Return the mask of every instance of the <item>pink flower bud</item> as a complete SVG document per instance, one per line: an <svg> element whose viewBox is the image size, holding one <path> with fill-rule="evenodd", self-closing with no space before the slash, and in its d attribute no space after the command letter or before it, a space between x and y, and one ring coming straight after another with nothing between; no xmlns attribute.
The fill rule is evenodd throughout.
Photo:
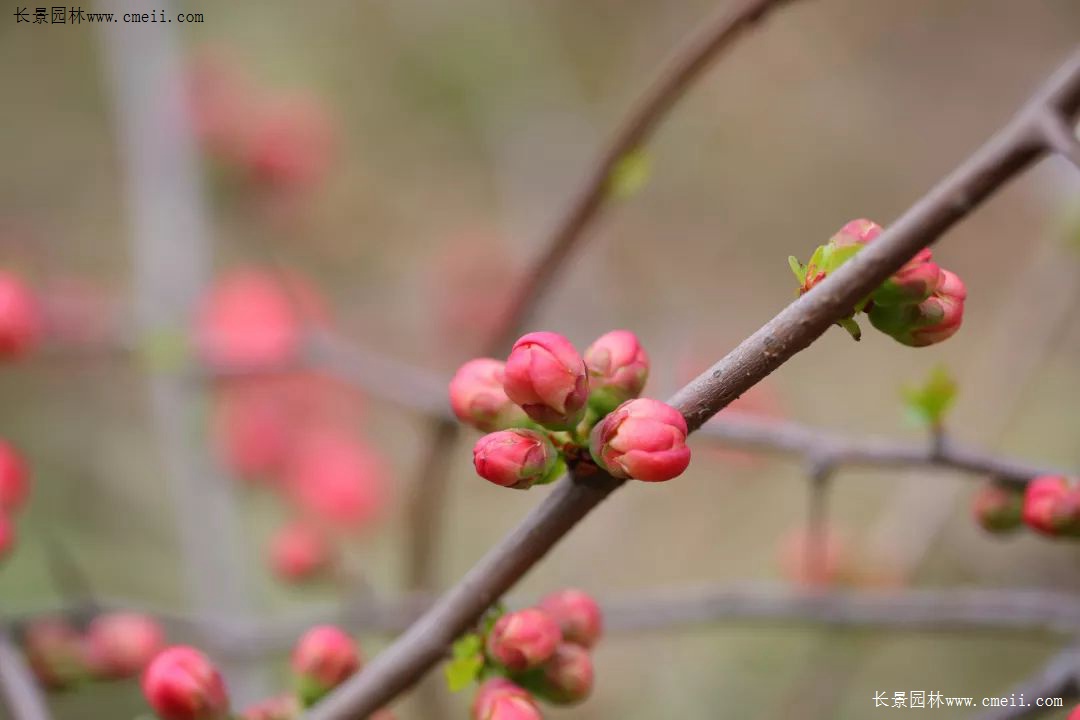
<svg viewBox="0 0 1080 720"><path fill-rule="evenodd" d="M41 333L41 313L37 299L21 278L12 273L0 271L0 358L16 358L24 355L37 344Z"/></svg>
<svg viewBox="0 0 1080 720"><path fill-rule="evenodd" d="M523 411L509 399L503 387L505 363L488 358L470 360L461 366L450 383L449 390L451 406L459 420L487 433L513 426L526 418Z"/></svg>
<svg viewBox="0 0 1080 720"><path fill-rule="evenodd" d="M549 439L539 432L527 429L509 429L488 434L478 440L473 449L474 466L478 475L497 485L518 489L526 489L539 482L543 482L551 476L557 465L558 453Z"/></svg>
<svg viewBox="0 0 1080 720"><path fill-rule="evenodd" d="M1067 718L1067 720L1080 720L1080 706L1076 706L1070 713Z"/></svg>
<svg viewBox="0 0 1080 720"><path fill-rule="evenodd" d="M244 369L255 367L280 365L294 359L300 348L304 323L325 323L326 313L321 300L308 283L294 276L288 276L284 285L282 279L267 271L249 268L229 272L216 281L203 301L196 322L196 341L202 360L213 366Z"/></svg>
<svg viewBox="0 0 1080 720"><path fill-rule="evenodd" d="M889 307L875 304L868 312L871 322L875 327L903 344L915 347L923 347L941 342L955 334L962 322L966 289L961 280L954 274L946 270L941 270L942 282L930 297L918 304Z"/></svg>
<svg viewBox="0 0 1080 720"><path fill-rule="evenodd" d="M558 623L544 611L533 607L504 615L494 624L487 640L487 649L490 656L509 670L514 672L523 671L540 665L549 659L562 639Z"/></svg>
<svg viewBox="0 0 1080 720"><path fill-rule="evenodd" d="M64 617L41 617L30 622L24 630L23 645L28 663L38 680L46 687L53 689L63 688L85 677L88 672L87 652L82 636L76 628Z"/></svg>
<svg viewBox="0 0 1080 720"><path fill-rule="evenodd" d="M1023 519L1024 494L994 483L988 483L979 488L973 499L972 511L976 521L984 530L993 533L1005 533L1013 531L1021 526Z"/></svg>
<svg viewBox="0 0 1080 720"><path fill-rule="evenodd" d="M229 702L223 680L215 666L197 649L186 646L173 646L159 653L147 668L142 679L142 689L145 697L157 715L163 720L229 720Z"/></svg>
<svg viewBox="0 0 1080 720"><path fill-rule="evenodd" d="M929 248L924 248L911 260L881 285L872 295L872 300L875 305L891 306L916 304L925 300L940 287L944 279L943 270L935 263L931 261L932 253Z"/></svg>
<svg viewBox="0 0 1080 720"><path fill-rule="evenodd" d="M660 401L647 398L638 398L625 402L604 418L591 432L590 451L594 461L613 476L619 478L632 478L649 482L667 481L683 473L690 462L690 449L686 446L687 426L685 420L676 409Z"/></svg>
<svg viewBox="0 0 1080 720"><path fill-rule="evenodd" d="M312 628L301 637L293 651L291 661L292 669L296 677L300 699L305 707L309 707L360 669L361 661L357 645L346 633L334 626L325 625Z"/></svg>
<svg viewBox="0 0 1080 720"><path fill-rule="evenodd" d="M551 594L544 598L538 606L547 613L560 625L564 642L577 644L590 649L602 635L602 614L597 602L588 594L578 589L564 589Z"/></svg>
<svg viewBox="0 0 1080 720"><path fill-rule="evenodd" d="M118 612L99 616L90 623L86 637L88 657L92 670L96 676L109 678L125 678L137 676L165 646L165 635L158 623L150 617L138 613Z"/></svg>
<svg viewBox="0 0 1080 720"><path fill-rule="evenodd" d="M1028 484L1024 495L1023 516L1024 523L1037 532L1050 536L1071 535L1080 531L1080 491L1073 482L1063 476L1042 476L1032 479Z"/></svg>
<svg viewBox="0 0 1080 720"><path fill-rule="evenodd" d="M483 683L478 690L471 708L471 720L542 720L542 716L531 694L506 678L492 678Z"/></svg>
<svg viewBox="0 0 1080 720"><path fill-rule="evenodd" d="M336 142L336 133L331 117L325 106L316 99L307 96L279 97L270 103L264 103L252 120L245 156L246 163L253 180L272 189L290 191L309 188L318 184L326 175L331 163Z"/></svg>
<svg viewBox="0 0 1080 720"><path fill-rule="evenodd" d="M270 561L274 574L284 582L293 583L311 580L326 574L335 563L337 554L324 533L305 522L294 522L280 529L273 537L270 550Z"/></svg>
<svg viewBox="0 0 1080 720"><path fill-rule="evenodd" d="M240 720L294 720L300 716L302 709L296 697L291 694L284 694L262 700L248 707L240 716Z"/></svg>
<svg viewBox="0 0 1080 720"><path fill-rule="evenodd" d="M588 650L580 645L564 642L557 647L554 654L542 667L542 677L539 694L545 699L557 704L574 704L587 698L592 690L594 682L594 673L593 664Z"/></svg>
<svg viewBox="0 0 1080 720"><path fill-rule="evenodd" d="M0 440L0 511L14 512L20 509L24 504L29 493L29 487L30 481L28 469L20 453L8 443Z"/></svg>
<svg viewBox="0 0 1080 720"><path fill-rule="evenodd" d="M584 362L571 343L563 336L550 332L534 332L521 337L514 345L505 367L504 390L511 400L521 406L529 417L548 428L558 430L571 430L582 420L589 392L588 378Z"/></svg>
<svg viewBox="0 0 1080 720"><path fill-rule="evenodd" d="M6 558L14 549L16 542L16 535L14 526L8 517L0 510L0 560Z"/></svg>
<svg viewBox="0 0 1080 720"><path fill-rule="evenodd" d="M385 506L388 494L387 481L388 474L381 457L372 449L342 430L329 428L320 428L310 432L297 442L285 474L285 484L290 498L303 513L315 520L341 530L352 531L362 530L376 520Z"/></svg>
<svg viewBox="0 0 1080 720"><path fill-rule="evenodd" d="M601 415L607 414L624 401L638 397L644 388L649 372L649 359L633 332L623 330L614 330L600 337L585 351L584 358L589 375L590 403Z"/></svg>
<svg viewBox="0 0 1080 720"><path fill-rule="evenodd" d="M882 231L881 226L870 220L862 218L850 221L843 226L829 241L839 247L851 245L865 245L878 237Z"/></svg>

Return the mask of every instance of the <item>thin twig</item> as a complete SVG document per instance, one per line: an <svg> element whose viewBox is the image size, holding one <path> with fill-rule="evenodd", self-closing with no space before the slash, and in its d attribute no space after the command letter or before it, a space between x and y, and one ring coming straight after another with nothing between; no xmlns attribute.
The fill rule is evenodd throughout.
<svg viewBox="0 0 1080 720"><path fill-rule="evenodd" d="M51 718L43 693L23 658L22 654L13 641L8 628L0 627L0 698L11 720L47 720Z"/></svg>
<svg viewBox="0 0 1080 720"><path fill-rule="evenodd" d="M1060 68L1001 131L904 214L877 239L812 290L795 301L715 365L676 393L669 402L682 412L691 431L695 429L798 352L806 348L920 250L930 244L992 194L1049 150L1039 124L1047 112L1060 112L1072 117L1080 105L1080 55L1079 51ZM582 519L622 483L596 471L585 474L582 467L575 476L564 480L505 538L494 546L473 569L395 642L364 669L306 715L309 720L345 720L369 715L408 688L442 658L447 647Z"/></svg>
<svg viewBox="0 0 1080 720"><path fill-rule="evenodd" d="M118 143L124 160L134 279L134 297L141 347L169 343L188 330L191 312L209 276L212 253L210 224L203 197L194 139L183 108L181 53L175 33L164 29L151 35L137 27L117 23L101 33L115 105ZM196 432L203 414L199 394L191 390L182 375L151 368L147 384L153 431L161 452L180 536L184 567L198 610L208 616L241 616L250 612L238 542L232 486L224 481ZM260 667L247 666L224 667L234 694L241 703L263 695ZM131 0L113 0L112 6L118 13L135 7Z"/></svg>
<svg viewBox="0 0 1080 720"><path fill-rule="evenodd" d="M1012 698L1017 698L1017 704L996 708L980 715L978 720L1019 720L1041 716L1054 709L1038 705L1039 699L1053 699L1060 698L1067 702L1080 696L1080 648L1075 645L1066 649L1054 657L1051 661L1035 674L1012 689L1006 697L1012 702Z"/></svg>

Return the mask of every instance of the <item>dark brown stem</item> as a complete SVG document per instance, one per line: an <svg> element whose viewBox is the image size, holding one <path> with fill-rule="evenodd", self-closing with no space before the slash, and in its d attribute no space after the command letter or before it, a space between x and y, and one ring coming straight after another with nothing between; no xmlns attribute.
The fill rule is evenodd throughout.
<svg viewBox="0 0 1080 720"><path fill-rule="evenodd" d="M898 219L879 238L809 292L797 299L710 369L679 390L669 402L682 413L693 430L823 334L834 323L910 259L1050 149L1041 130L1041 118L1048 112L1062 112L1072 116L1080 105L1080 51L1067 61L1000 132ZM494 546L477 565L394 643L363 670L307 714L308 720L347 720L366 717L411 686L443 656L446 647L540 560L572 527L622 483L598 473L587 480L566 478L505 538Z"/></svg>

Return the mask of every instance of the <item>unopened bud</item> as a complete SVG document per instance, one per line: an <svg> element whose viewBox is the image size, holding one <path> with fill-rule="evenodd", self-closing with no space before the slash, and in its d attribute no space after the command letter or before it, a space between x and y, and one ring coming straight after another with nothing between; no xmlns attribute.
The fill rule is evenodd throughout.
<svg viewBox="0 0 1080 720"><path fill-rule="evenodd" d="M602 417L625 401L639 396L645 386L649 372L649 359L634 333L624 330L614 330L600 337L585 351L584 358L589 376L589 403Z"/></svg>
<svg viewBox="0 0 1080 720"><path fill-rule="evenodd" d="M597 602L588 594L578 589L564 589L551 594L544 598L538 607L548 613L559 625L565 642L577 644L587 648L592 647L602 634L602 614Z"/></svg>
<svg viewBox="0 0 1080 720"><path fill-rule="evenodd" d="M531 694L523 688L504 678L492 678L479 687L471 709L471 720L542 720L542 716Z"/></svg>
<svg viewBox="0 0 1080 720"><path fill-rule="evenodd" d="M30 484L30 476L27 466L20 453L7 442L0 441L0 511L14 512L20 509L24 504L29 494Z"/></svg>
<svg viewBox="0 0 1080 720"><path fill-rule="evenodd" d="M942 282L930 297L918 304L889 307L875 304L868 312L871 322L875 327L903 344L915 347L921 347L939 343L950 337L958 331L962 322L966 292L963 282L955 274L942 269Z"/></svg>
<svg viewBox="0 0 1080 720"><path fill-rule="evenodd" d="M1029 482L1024 495L1023 514L1023 522L1037 532L1050 536L1072 535L1080 531L1080 491L1073 482L1062 476L1038 476Z"/></svg>
<svg viewBox="0 0 1080 720"><path fill-rule="evenodd" d="M593 664L588 650L580 645L568 643L558 645L554 654L542 667L542 677L539 693L543 698L557 704L572 704L580 702L590 695L594 682L594 673Z"/></svg>
<svg viewBox="0 0 1080 720"><path fill-rule="evenodd" d="M293 583L307 581L325 575L334 564L336 559L335 550L323 532L304 522L294 522L278 531L273 538L270 550L270 561L274 574L283 581Z"/></svg>
<svg viewBox="0 0 1080 720"><path fill-rule="evenodd" d="M216 667L199 651L194 648L185 646L173 646L159 653L143 674L142 687L144 695L156 714L163 720L228 720L230 714L228 697L222 677Z"/></svg>
<svg viewBox="0 0 1080 720"><path fill-rule="evenodd" d="M113 678L135 677L155 658L165 645L165 635L159 623L144 614L129 612L116 612L98 616L89 625L86 638L89 663L94 673L100 677Z"/></svg>
<svg viewBox="0 0 1080 720"><path fill-rule="evenodd" d="M662 401L646 398L639 398L625 402L608 415L593 429L590 441L590 451L594 461L613 476L619 478L632 478L649 482L666 481L678 476L686 469L690 461L690 449L686 446L687 426L682 414Z"/></svg>
<svg viewBox="0 0 1080 720"><path fill-rule="evenodd" d="M295 647L291 659L292 668L297 680L298 693L304 707L309 707L360 669L361 662L358 647L351 637L337 627L325 625L312 628L303 635Z"/></svg>
<svg viewBox="0 0 1080 720"><path fill-rule="evenodd" d="M506 363L504 389L509 398L520 406L530 418L548 428L558 430L571 430L582 420L589 392L588 378L584 362L571 343L563 336L550 332L534 332L521 337L515 344Z"/></svg>
<svg viewBox="0 0 1080 720"><path fill-rule="evenodd" d="M497 485L519 489L526 489L537 483L542 483L549 480L558 467L558 453L549 439L539 432L527 429L511 429L491 433L479 439L474 447L473 456L476 472L485 479Z"/></svg>
<svg viewBox="0 0 1080 720"><path fill-rule="evenodd" d="M487 649L490 656L511 671L516 672L539 666L551 657L563 637L556 621L544 611L534 608L504 614L494 625L487 639Z"/></svg>
<svg viewBox="0 0 1080 720"><path fill-rule="evenodd" d="M1019 528L1023 522L1024 494L994 483L988 483L979 488L973 499L972 510L977 523L986 531L999 534L1011 532Z"/></svg>
<svg viewBox="0 0 1080 720"><path fill-rule="evenodd" d="M489 358L479 358L470 361L461 366L450 383L449 390L451 406L459 420L485 432L490 432L513 426L523 421L525 417L524 413L507 395L504 389L505 363Z"/></svg>
<svg viewBox="0 0 1080 720"><path fill-rule="evenodd" d="M48 688L57 689L66 687L88 676L88 666L86 649L82 636L72 624L62 617L43 617L34 620L25 627L23 638L23 644L28 664L41 684Z"/></svg>

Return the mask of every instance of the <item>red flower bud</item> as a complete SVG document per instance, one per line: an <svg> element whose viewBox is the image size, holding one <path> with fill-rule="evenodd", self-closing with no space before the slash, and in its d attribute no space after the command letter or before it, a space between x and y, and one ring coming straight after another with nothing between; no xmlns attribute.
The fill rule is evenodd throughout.
<svg viewBox="0 0 1080 720"><path fill-rule="evenodd" d="M451 406L455 414L462 422L486 432L490 432L513 426L526 418L523 411L509 399L504 389L504 379L505 363L488 358L470 360L461 366L450 383L449 390Z"/></svg>
<svg viewBox="0 0 1080 720"><path fill-rule="evenodd" d="M930 249L924 248L898 271L882 284L872 295L873 304L890 306L915 304L926 300L942 283L944 278L942 269L931 260L932 254Z"/></svg>
<svg viewBox="0 0 1080 720"><path fill-rule="evenodd" d="M300 510L317 520L343 530L359 530L369 525L378 517L386 503L388 491L386 485L387 473L382 460L373 450L343 431L330 429L320 429L309 433L298 442L286 471L285 484L290 497Z"/></svg>
<svg viewBox="0 0 1080 720"><path fill-rule="evenodd" d="M158 623L150 617L137 613L118 612L99 616L90 623L86 638L89 663L94 673L100 677L115 678L135 677L149 664L165 645L165 635Z"/></svg>
<svg viewBox="0 0 1080 720"><path fill-rule="evenodd" d="M584 362L571 343L563 336L550 332L534 332L521 337L514 345L505 367L504 390L511 400L521 406L531 419L551 429L566 430L574 429L583 417L589 391L587 373Z"/></svg>
<svg viewBox="0 0 1080 720"><path fill-rule="evenodd" d="M471 708L471 720L542 720L542 716L531 694L506 678L492 678L483 683L478 690Z"/></svg>
<svg viewBox="0 0 1080 720"><path fill-rule="evenodd" d="M25 502L29 492L30 477L27 466L19 452L7 442L0 441L0 511L14 512L21 508Z"/></svg>
<svg viewBox="0 0 1080 720"><path fill-rule="evenodd" d="M676 409L660 401L647 398L638 398L625 402L604 418L591 432L590 451L594 461L613 476L619 478L632 478L649 482L666 481L678 476L687 468L690 460L690 449L686 446L687 426L685 420Z"/></svg>
<svg viewBox="0 0 1080 720"><path fill-rule="evenodd" d="M240 720L294 720L299 717L302 709L296 697L291 694L284 694L262 700L248 707L240 716Z"/></svg>
<svg viewBox="0 0 1080 720"><path fill-rule="evenodd" d="M6 558L8 554L13 551L16 543L16 532L13 524L7 516L0 510L0 560Z"/></svg>
<svg viewBox="0 0 1080 720"><path fill-rule="evenodd" d="M37 300L25 283L17 276L11 273L0 271L0 358L15 358L23 355L38 343L41 332L41 314Z"/></svg>
<svg viewBox="0 0 1080 720"><path fill-rule="evenodd" d="M871 321L875 327L903 344L915 347L923 347L941 342L955 334L962 322L966 290L962 281L954 274L946 270L941 270L942 279L940 285L929 298L919 304L890 307L876 304L867 312Z"/></svg>
<svg viewBox="0 0 1080 720"><path fill-rule="evenodd" d="M276 576L286 582L299 582L313 579L324 574L335 564L336 558L335 550L323 533L305 522L295 522L280 529L273 537L270 550L270 564Z"/></svg>
<svg viewBox="0 0 1080 720"><path fill-rule="evenodd" d="M542 667L542 676L539 694L545 699L557 704L574 704L587 698L592 690L594 682L594 673L593 664L588 650L580 645L564 642L557 647L554 654Z"/></svg>
<svg viewBox="0 0 1080 720"><path fill-rule="evenodd" d="M487 640L487 651L490 656L511 671L516 672L539 666L551 657L562 638L558 623L544 611L533 607L504 615L494 624Z"/></svg>
<svg viewBox="0 0 1080 720"><path fill-rule="evenodd" d="M578 589L564 589L551 594L544 598L538 607L548 613L559 625L565 642L577 644L587 648L592 647L602 634L602 614L597 602L588 594Z"/></svg>
<svg viewBox="0 0 1080 720"><path fill-rule="evenodd" d="M142 689L145 697L157 715L163 720L228 720L230 714L228 697L222 677L214 665L199 651L194 648L185 646L173 646L158 654L145 671L142 680Z"/></svg>
<svg viewBox="0 0 1080 720"><path fill-rule="evenodd" d="M336 134L329 113L319 101L305 96L281 97L270 103L266 103L252 119L245 160L254 180L274 189L293 190L311 187L324 178L331 164Z"/></svg>
<svg viewBox="0 0 1080 720"><path fill-rule="evenodd" d="M1067 720L1080 720L1080 706L1076 706L1070 713L1067 718Z"/></svg>
<svg viewBox="0 0 1080 720"><path fill-rule="evenodd" d="M590 403L601 415L607 414L624 401L638 397L644 388L649 372L649 359L633 332L623 330L614 330L600 337L585 351L584 358L589 375Z"/></svg>
<svg viewBox="0 0 1080 720"><path fill-rule="evenodd" d="M830 240L833 245L839 247L854 245L865 245L869 243L881 234L882 230L881 226L869 219L855 219L845 224Z"/></svg>
<svg viewBox="0 0 1080 720"><path fill-rule="evenodd" d="M23 644L28 663L38 680L46 687L56 689L65 687L87 675L87 656L85 644L78 630L63 617L41 617L28 624L24 631Z"/></svg>
<svg viewBox="0 0 1080 720"><path fill-rule="evenodd" d="M488 434L478 440L473 449L474 466L478 475L497 485L518 489L526 489L539 482L543 482L551 476L557 465L558 453L549 439L539 432L527 429L511 429Z"/></svg>
<svg viewBox="0 0 1080 720"><path fill-rule="evenodd" d="M984 530L993 533L1006 533L1015 530L1021 526L1023 519L1024 494L994 483L988 483L979 488L973 499L972 511L976 521Z"/></svg>
<svg viewBox="0 0 1080 720"><path fill-rule="evenodd" d="M300 639L292 652L291 665L297 680L299 697L304 706L309 707L360 669L361 661L357 645L346 633L334 626L325 625L311 628Z"/></svg>
<svg viewBox="0 0 1080 720"><path fill-rule="evenodd" d="M287 286L271 273L256 269L240 269L223 275L210 289L201 306L196 325L196 340L202 360L212 365L230 368L245 368L280 365L294 358L300 348L304 322L324 323L326 314L320 299L309 285L293 276L287 277Z"/></svg>
<svg viewBox="0 0 1080 720"><path fill-rule="evenodd" d="M1061 476L1041 476L1033 479L1028 483L1024 496L1023 513L1023 522L1036 531L1045 535L1054 536L1073 534L1080 532L1080 491L1073 482Z"/></svg>

